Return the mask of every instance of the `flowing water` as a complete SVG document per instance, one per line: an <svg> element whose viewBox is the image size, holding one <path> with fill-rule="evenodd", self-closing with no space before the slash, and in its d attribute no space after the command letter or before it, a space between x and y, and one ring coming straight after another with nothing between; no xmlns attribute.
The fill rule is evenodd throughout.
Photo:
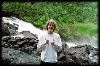
<svg viewBox="0 0 100 66"><path fill-rule="evenodd" d="M18 30L16 31L20 32L25 31L30 31L32 33L37 35L38 37L39 39L41 35L45 33L46 30L45 29L43 30L40 29L35 27L35 26L28 22L26 22L15 17L8 17L10 18L6 17L2 17L2 20L7 23L14 24L14 23L19 25ZM87 44L91 45L97 48L98 46L98 37L96 36L91 37L85 38L83 37L77 40L76 39L72 40L70 40L67 42L66 42L68 45L70 47L78 45ZM22 37L24 36L22 35L16 35Z"/></svg>
<svg viewBox="0 0 100 66"><path fill-rule="evenodd" d="M35 27L35 26L30 23L26 22L15 17L7 18L8 17L3 17L3 21L7 23L13 24L14 23L19 25L18 28L17 32L18 31L19 32L26 31L30 31L32 33L37 35L39 39L41 35L45 33L45 30L40 30L40 29ZM21 36L23 35L19 35L17 36Z"/></svg>

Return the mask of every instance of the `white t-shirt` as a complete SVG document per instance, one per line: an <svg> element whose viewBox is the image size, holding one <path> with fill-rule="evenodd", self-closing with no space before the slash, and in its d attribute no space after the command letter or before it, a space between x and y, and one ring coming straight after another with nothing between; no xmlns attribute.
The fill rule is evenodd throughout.
<svg viewBox="0 0 100 66"><path fill-rule="evenodd" d="M41 36L41 39L40 37L39 42L37 46L37 50L40 51L41 51L41 60L45 62L51 62L52 63L57 62L57 50L61 50L62 48L62 44L59 34L56 33L50 34L49 35L47 31L46 34ZM55 45L57 46L53 46L52 47L51 42L55 41ZM49 40L49 44L46 44L46 40Z"/></svg>

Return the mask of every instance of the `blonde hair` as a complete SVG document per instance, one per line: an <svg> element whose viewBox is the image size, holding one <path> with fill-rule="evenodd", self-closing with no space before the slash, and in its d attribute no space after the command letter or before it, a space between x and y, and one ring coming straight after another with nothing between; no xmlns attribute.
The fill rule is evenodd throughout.
<svg viewBox="0 0 100 66"><path fill-rule="evenodd" d="M56 28L56 24L55 20L51 19L47 21L46 24L46 28L48 31L48 25L49 23L53 23L54 24L54 28L53 32Z"/></svg>

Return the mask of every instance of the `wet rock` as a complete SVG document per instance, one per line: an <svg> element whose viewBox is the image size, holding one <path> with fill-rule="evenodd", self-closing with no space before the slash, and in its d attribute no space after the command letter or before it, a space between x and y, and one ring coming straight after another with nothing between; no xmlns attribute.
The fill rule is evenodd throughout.
<svg viewBox="0 0 100 66"><path fill-rule="evenodd" d="M70 64L74 64L85 65L89 65L93 64L97 65L98 63L98 52L99 51L95 50L95 48L90 45L76 45L78 46L68 48L64 48L60 54L59 53L58 60L60 64L63 64L65 63Z"/></svg>
<svg viewBox="0 0 100 66"><path fill-rule="evenodd" d="M33 34L29 31L21 31L23 32L19 32L21 33L27 38L32 38L36 39L37 38L36 35Z"/></svg>
<svg viewBox="0 0 100 66"><path fill-rule="evenodd" d="M9 36L10 34L9 29L7 23L4 23L3 21L2 26L2 31L1 29L2 33L2 36Z"/></svg>
<svg viewBox="0 0 100 66"><path fill-rule="evenodd" d="M20 45L24 44L25 41L21 41L17 42L18 45Z"/></svg>
<svg viewBox="0 0 100 66"><path fill-rule="evenodd" d="M22 32L24 34L24 37L22 38L21 37L6 36L2 37L2 45L3 47L6 47L6 48L9 47L10 48L16 49L19 50L19 47L21 51L27 52L26 53L32 54L32 52L33 50L37 49L38 38L36 37L36 35L34 35L31 33L29 31L27 32L27 31ZM19 33L20 35L21 33ZM24 33L25 33L25 34ZM27 35L26 34L27 34Z"/></svg>
<svg viewBox="0 0 100 66"><path fill-rule="evenodd" d="M15 30L18 30L18 25L13 23L13 24L8 23L10 24L8 24L10 35L12 36L16 34L18 32ZM16 25L17 25L17 26L16 27Z"/></svg>
<svg viewBox="0 0 100 66"><path fill-rule="evenodd" d="M3 33L4 35L2 37L2 58L4 61L5 62L12 64L39 64L40 62L40 53L37 52L37 49L38 37L30 32L31 31L25 31L19 32L15 31L18 29L18 25L14 23L12 24L10 24L6 23L6 28L2 27L4 28L3 31L4 29ZM63 42L63 45L62 50L58 50L58 64L74 64L85 65L94 64L94 65L98 64L98 49L93 47L89 45L78 45L76 46L75 44ZM14 18L7 18L7 20L11 20L10 19L13 21L17 19ZM74 45L73 47L71 46Z"/></svg>
<svg viewBox="0 0 100 66"><path fill-rule="evenodd" d="M3 25L2 30L2 32L4 36L11 35L11 36L16 34L18 32L15 30L18 30L18 26L17 26L14 24L7 23L3 22L2 27Z"/></svg>
<svg viewBox="0 0 100 66"><path fill-rule="evenodd" d="M9 29L10 35L15 35L16 33L17 32L13 29Z"/></svg>
<svg viewBox="0 0 100 66"><path fill-rule="evenodd" d="M9 29L18 30L18 24L12 23L14 24L7 24L9 25Z"/></svg>
<svg viewBox="0 0 100 66"><path fill-rule="evenodd" d="M90 45L79 45L70 47L65 43L67 42L63 42L62 50L59 50L58 53L58 64L74 64L85 65L89 65L94 64L94 65L98 64L98 49L93 47ZM16 50L18 50L29 54L29 55L33 54L39 56L41 55L37 52L37 45L38 41L37 37L34 36L34 38L29 36L30 37L22 37L24 38L14 37L16 38L9 36L4 36L6 37L2 37L2 47L9 48L9 49L12 48ZM25 63L26 61L25 61L21 59L16 59L15 61L13 58L8 61L12 61L10 62L12 63ZM12 56L11 53L10 56ZM8 60L7 58L6 56L7 61ZM31 60L28 60L27 62L29 61ZM6 57L2 57L4 58Z"/></svg>
<svg viewBox="0 0 100 66"><path fill-rule="evenodd" d="M9 48L4 48L3 46L2 51L2 60L7 63L4 64L8 63L11 64L40 64L40 57L39 56L31 55L33 54L30 55L26 53L22 52L18 50L16 50Z"/></svg>
<svg viewBox="0 0 100 66"><path fill-rule="evenodd" d="M9 36L4 36L1 38L3 39L1 40L6 42L12 38Z"/></svg>

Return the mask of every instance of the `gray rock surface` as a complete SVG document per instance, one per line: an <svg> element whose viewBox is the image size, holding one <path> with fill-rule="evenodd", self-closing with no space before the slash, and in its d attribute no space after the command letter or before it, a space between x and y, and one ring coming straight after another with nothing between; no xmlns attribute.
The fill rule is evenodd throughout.
<svg viewBox="0 0 100 66"><path fill-rule="evenodd" d="M66 46L65 46L66 44L67 43L63 43L64 46L62 51L59 52L59 54L58 59L60 64L73 64L86 65L97 65L98 63L98 52L97 48L92 47L91 45L78 45L74 47L69 48ZM64 48L66 47L68 48Z"/></svg>
<svg viewBox="0 0 100 66"><path fill-rule="evenodd" d="M6 48L2 47L2 59L7 61L11 64L40 64L40 56L32 54L30 55L27 53L17 50L10 48Z"/></svg>
<svg viewBox="0 0 100 66"><path fill-rule="evenodd" d="M25 31L23 32L24 36L23 38L19 37L6 36L2 37L2 47L11 48L19 50L25 52L29 53L33 52L34 54L34 51L37 47L38 40L37 36L34 35L29 32ZM24 33L25 33L25 34L24 35Z"/></svg>
<svg viewBox="0 0 100 66"><path fill-rule="evenodd" d="M15 31L18 29L18 25L13 23L14 24L7 24L7 23L5 24L6 28L3 27L2 29L4 29L2 30L6 32L2 32L5 34L2 37L2 45L1 43L2 49L2 56L3 62L5 62L9 64L40 64L40 53L37 52L37 49L38 37L30 32L31 31L25 31L19 32ZM69 48L67 43L65 42L63 42L63 49L58 51L58 64L72 64L87 65L97 65L98 63L98 48L94 48L93 46L89 45L81 45L77 44L79 45L72 47ZM13 19L14 20L12 17L11 20ZM9 18L8 20L10 20Z"/></svg>

